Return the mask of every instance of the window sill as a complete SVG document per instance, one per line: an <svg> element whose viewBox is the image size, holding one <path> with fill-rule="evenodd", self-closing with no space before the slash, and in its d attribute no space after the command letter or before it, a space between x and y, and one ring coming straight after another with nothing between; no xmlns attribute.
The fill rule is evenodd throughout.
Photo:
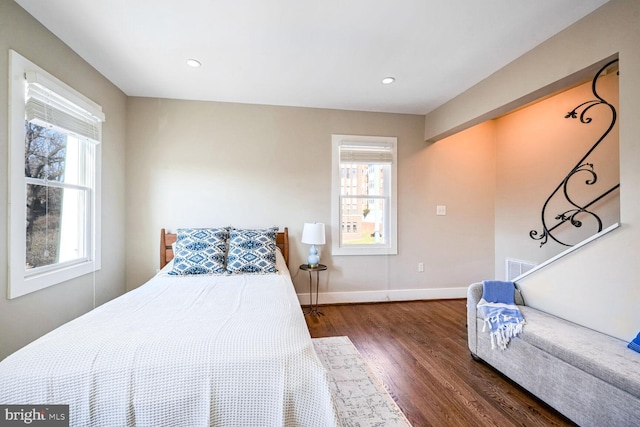
<svg viewBox="0 0 640 427"><path fill-rule="evenodd" d="M332 247L332 256L364 256L387 255L397 255L397 248L391 247L379 247L375 248L369 247L356 246L352 247Z"/></svg>
<svg viewBox="0 0 640 427"><path fill-rule="evenodd" d="M23 272L18 272L10 278L8 290L8 299L13 299L45 288L91 273L100 269L98 263L91 261L87 261L81 263L58 269L29 276L25 276Z"/></svg>

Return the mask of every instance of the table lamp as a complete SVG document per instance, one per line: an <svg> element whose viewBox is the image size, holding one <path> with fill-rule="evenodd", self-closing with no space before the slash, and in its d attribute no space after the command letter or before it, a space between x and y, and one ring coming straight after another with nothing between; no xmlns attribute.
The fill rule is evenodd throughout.
<svg viewBox="0 0 640 427"><path fill-rule="evenodd" d="M319 257L316 245L325 245L325 227L323 223L305 223L303 228L302 239L301 238L302 243L309 244L311 245L308 258L308 265L311 267L317 267L319 264Z"/></svg>

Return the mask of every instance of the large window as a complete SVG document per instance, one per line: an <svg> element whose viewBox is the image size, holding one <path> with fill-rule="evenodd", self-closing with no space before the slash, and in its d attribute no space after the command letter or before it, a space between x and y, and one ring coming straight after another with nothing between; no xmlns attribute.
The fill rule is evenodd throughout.
<svg viewBox="0 0 640 427"><path fill-rule="evenodd" d="M397 138L391 137L357 136L349 135L332 135L332 142L332 220L332 255L362 255L397 254L396 152Z"/></svg>
<svg viewBox="0 0 640 427"><path fill-rule="evenodd" d="M10 253L9 298L14 298L100 269L100 193L99 179L101 124L104 118L100 107L17 53L11 50L10 117L10 231L9 235Z"/></svg>

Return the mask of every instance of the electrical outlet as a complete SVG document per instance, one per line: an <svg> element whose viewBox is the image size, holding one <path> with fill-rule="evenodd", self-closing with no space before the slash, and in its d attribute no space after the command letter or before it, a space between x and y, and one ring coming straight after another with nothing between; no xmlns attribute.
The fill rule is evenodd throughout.
<svg viewBox="0 0 640 427"><path fill-rule="evenodd" d="M419 262L418 265L418 272L424 272L424 264L423 262Z"/></svg>

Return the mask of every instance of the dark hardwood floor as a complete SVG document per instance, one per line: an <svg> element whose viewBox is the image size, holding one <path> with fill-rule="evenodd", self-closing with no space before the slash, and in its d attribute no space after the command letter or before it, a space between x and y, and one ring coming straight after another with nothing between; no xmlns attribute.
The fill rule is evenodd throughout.
<svg viewBox="0 0 640 427"><path fill-rule="evenodd" d="M377 375L414 427L435 426L574 426L572 422L484 363L472 360L467 346L466 329L466 300L434 300L409 302L320 306L324 316L305 316L312 337L348 336Z"/></svg>

